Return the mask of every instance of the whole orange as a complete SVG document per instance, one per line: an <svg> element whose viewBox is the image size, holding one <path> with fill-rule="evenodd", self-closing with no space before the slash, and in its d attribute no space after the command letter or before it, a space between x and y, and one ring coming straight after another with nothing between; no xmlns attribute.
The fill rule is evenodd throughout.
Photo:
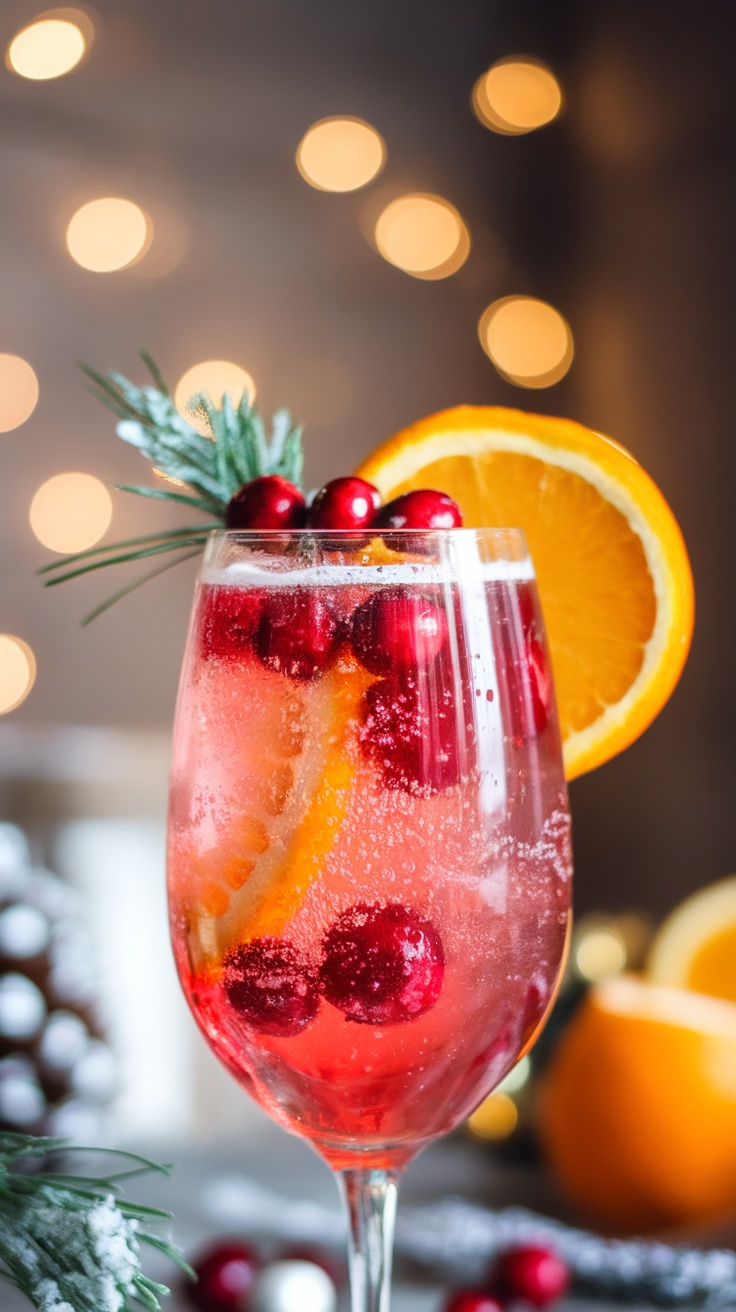
<svg viewBox="0 0 736 1312"><path fill-rule="evenodd" d="M561 1039L547 1074L540 1105L540 1133L545 1156L566 1193L596 1221L623 1232L643 1231L709 1218L736 1206L736 1004L677 989L661 987L630 976L610 980L593 988Z"/></svg>

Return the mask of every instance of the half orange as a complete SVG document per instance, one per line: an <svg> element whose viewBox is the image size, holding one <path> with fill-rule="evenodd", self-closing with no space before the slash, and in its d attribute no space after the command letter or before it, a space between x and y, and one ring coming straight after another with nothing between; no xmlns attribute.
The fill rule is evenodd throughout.
<svg viewBox="0 0 736 1312"><path fill-rule="evenodd" d="M694 600L690 566L679 526L658 488L634 458L617 443L574 422L497 407L461 406L429 416L400 432L372 454L356 472L377 486L386 500L417 487L433 487L448 493L460 504L466 526L520 527L524 530L535 566L551 651L568 779L595 768L628 746L647 728L671 694L684 665L692 634Z"/></svg>

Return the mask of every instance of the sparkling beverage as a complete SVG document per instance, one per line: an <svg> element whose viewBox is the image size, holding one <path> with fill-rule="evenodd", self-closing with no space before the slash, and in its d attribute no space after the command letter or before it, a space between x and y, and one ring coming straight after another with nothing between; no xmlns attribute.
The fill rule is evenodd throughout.
<svg viewBox="0 0 736 1312"><path fill-rule="evenodd" d="M548 657L531 565L517 536L484 550L482 535L460 530L433 551L418 541L410 553L332 541L319 533L298 552L241 538L237 550L210 549L196 599L177 711L169 826L169 887L172 935L180 978L191 1007L212 1048L253 1097L285 1127L308 1138L334 1167L396 1168L404 1164L424 1143L461 1123L518 1059L551 1003L562 962L568 924L571 866L568 811Z"/></svg>

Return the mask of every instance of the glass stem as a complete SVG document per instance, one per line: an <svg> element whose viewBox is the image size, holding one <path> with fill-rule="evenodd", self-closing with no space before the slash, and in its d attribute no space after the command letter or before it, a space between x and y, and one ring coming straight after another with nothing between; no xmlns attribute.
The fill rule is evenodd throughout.
<svg viewBox="0 0 736 1312"><path fill-rule="evenodd" d="M338 1183L347 1208L349 1224L349 1266L352 1312L389 1312L392 1253L397 1201L397 1175L390 1171L378 1169L346 1169L338 1172Z"/></svg>

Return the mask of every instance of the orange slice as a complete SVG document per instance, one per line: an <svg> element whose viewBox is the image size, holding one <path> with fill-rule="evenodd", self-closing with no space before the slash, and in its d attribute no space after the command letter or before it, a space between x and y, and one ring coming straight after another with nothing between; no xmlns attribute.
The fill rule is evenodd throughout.
<svg viewBox="0 0 736 1312"><path fill-rule="evenodd" d="M522 527L535 565L550 646L568 779L594 768L629 746L653 720L673 690L687 657L693 625L693 586L688 557L678 525L660 491L634 458L619 444L572 421L532 415L504 408L461 406L424 418L379 447L356 472L378 486L385 500L417 487L434 487L451 495L460 504L466 526Z"/></svg>
<svg viewBox="0 0 736 1312"><path fill-rule="evenodd" d="M664 922L651 945L647 969L649 978L657 983L690 989L736 1003L736 875L707 886L692 895L676 908Z"/></svg>
<svg viewBox="0 0 736 1312"><path fill-rule="evenodd" d="M236 943L264 935L279 935L298 910L308 890L321 873L347 813L357 765L357 747L354 737L363 691L375 678L346 657L325 675L311 701L311 717L315 738L305 744L301 771L295 769L294 783L286 804L257 859L248 863L249 869L217 925L216 936L219 953ZM251 836L250 853L256 846Z"/></svg>
<svg viewBox="0 0 736 1312"><path fill-rule="evenodd" d="M655 986L634 977L619 976L593 988L564 1033L547 1068L539 1106L539 1126L544 1155L567 1194L590 1215L619 1230L632 1232L702 1220L736 1207L736 1005L688 991Z"/></svg>

